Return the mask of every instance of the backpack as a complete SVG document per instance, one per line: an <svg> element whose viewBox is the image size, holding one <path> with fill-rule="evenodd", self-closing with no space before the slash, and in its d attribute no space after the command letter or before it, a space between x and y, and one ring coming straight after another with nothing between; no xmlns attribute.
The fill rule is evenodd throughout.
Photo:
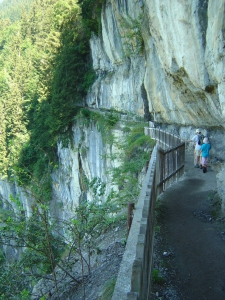
<svg viewBox="0 0 225 300"><path fill-rule="evenodd" d="M203 143L204 136L201 134L199 134L198 137L198 145L202 145Z"/></svg>

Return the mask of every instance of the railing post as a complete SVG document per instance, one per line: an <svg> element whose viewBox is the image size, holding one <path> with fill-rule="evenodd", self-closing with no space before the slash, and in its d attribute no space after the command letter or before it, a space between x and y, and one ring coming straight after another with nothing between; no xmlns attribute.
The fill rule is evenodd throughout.
<svg viewBox="0 0 225 300"><path fill-rule="evenodd" d="M127 223L127 235L128 237L129 233L131 226L133 218L134 202L130 202L129 204L128 202L128 208Z"/></svg>

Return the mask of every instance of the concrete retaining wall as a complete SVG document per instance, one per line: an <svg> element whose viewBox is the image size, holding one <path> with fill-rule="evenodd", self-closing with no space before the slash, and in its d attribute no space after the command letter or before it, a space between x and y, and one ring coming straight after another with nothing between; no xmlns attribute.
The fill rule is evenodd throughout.
<svg viewBox="0 0 225 300"><path fill-rule="evenodd" d="M155 181L156 157L157 151L155 147L152 153L148 169L139 197L138 202L135 208L132 224L129 234L125 251L118 276L112 300L125 300L150 299L150 290L151 272L148 271L152 269L152 258L154 230L154 216L155 196L156 192L155 187ZM149 249L146 252L145 249ZM142 291L140 295L140 290Z"/></svg>

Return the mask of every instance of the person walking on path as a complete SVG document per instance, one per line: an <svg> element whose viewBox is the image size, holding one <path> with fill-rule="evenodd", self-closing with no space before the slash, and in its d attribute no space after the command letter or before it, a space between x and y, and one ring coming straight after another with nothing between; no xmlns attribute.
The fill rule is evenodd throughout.
<svg viewBox="0 0 225 300"><path fill-rule="evenodd" d="M199 168L201 164L200 160L201 156L201 150L200 152L201 146L201 133L199 129L196 129L196 133L195 134L191 140L187 140L187 142L194 142L194 166L195 168Z"/></svg>
<svg viewBox="0 0 225 300"><path fill-rule="evenodd" d="M202 165L203 173L206 173L207 171L207 167L209 156L209 152L211 148L211 144L210 144L208 139L206 136L203 140L203 144L200 148L202 159Z"/></svg>

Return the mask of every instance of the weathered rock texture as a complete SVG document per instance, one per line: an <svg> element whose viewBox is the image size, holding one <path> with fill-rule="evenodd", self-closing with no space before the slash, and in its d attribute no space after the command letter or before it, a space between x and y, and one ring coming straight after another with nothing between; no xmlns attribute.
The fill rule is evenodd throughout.
<svg viewBox="0 0 225 300"><path fill-rule="evenodd" d="M108 0L102 12L102 33L100 37L93 36L91 43L94 67L99 76L88 98L88 104L92 107L105 107L134 112L142 115L146 114L155 122L183 125L190 125L200 127L218 127L225 130L225 77L224 73L225 51L225 14L224 1L191 0L187 1L177 0L171 1L165 0L161 1L155 0L142 1L128 0ZM139 45L141 39L143 44Z"/></svg>
<svg viewBox="0 0 225 300"><path fill-rule="evenodd" d="M193 136L196 128L200 128L204 134L209 136L212 146L211 154L212 158L225 160L225 141L224 137L225 129L225 1L203 0L164 0L160 1L156 0L107 0L102 12L102 33L100 37L92 36L91 43L94 68L99 76L87 98L87 103L90 107L97 108L103 107L126 111L144 116L149 120L159 123L164 127L170 125L182 138L187 139ZM218 182L221 198L225 191ZM223 169L219 178L223 176Z"/></svg>
<svg viewBox="0 0 225 300"><path fill-rule="evenodd" d="M108 183L105 195L106 198L111 189L111 176L107 171L114 167L117 167L120 163L117 159L111 160L110 157L119 151L115 146L104 143L101 133L94 124L93 124L88 127L80 127L78 123L77 125L73 127L73 144L68 148L63 148L61 144L58 145L59 167L52 175L53 183L53 198L51 212L63 219L67 219L73 215L74 215L74 208L78 205L80 200L84 199L91 200L93 196L90 190L87 190L85 186L85 182L86 178L89 182L95 178L99 178L104 183ZM119 138L123 138L121 130L113 130L113 134Z"/></svg>
<svg viewBox="0 0 225 300"><path fill-rule="evenodd" d="M107 1L102 14L102 37L93 36L91 43L94 67L99 76L87 98L88 106L96 108L101 107L127 111L142 115L155 122L166 124L172 124L182 127L200 128L210 135L212 145L218 149L217 154L225 160L223 135L225 126L224 119L225 115L224 102L224 57L225 53L224 30L224 1L217 2L213 1L166 1L113 1ZM143 40L142 48L137 41L140 36ZM184 137L188 139L189 130L184 131ZM221 142L220 147L216 141L217 137Z"/></svg>
<svg viewBox="0 0 225 300"><path fill-rule="evenodd" d="M116 158L115 153L119 153L119 151L115 145L110 145L104 142L100 131L99 131L94 123L87 127L81 126L78 121L73 128L73 143L67 148L63 147L61 143L58 146L59 167L52 173L52 200L50 206L50 213L52 217L57 217L63 220L67 220L73 216L75 212L75 207L79 206L79 201L83 199L91 200L93 197L92 191L87 189L85 180L90 181L98 177L102 183L107 183L105 197L107 197L112 187L111 180L111 176L108 171L122 163ZM19 196L27 216L28 218L32 211L32 207L34 199L25 191L15 184L11 184L2 180L0 183L0 194L5 208L10 208L16 211L17 207L15 203L10 201L10 195L14 197ZM113 132L114 136L120 139L123 139L123 134L121 130L114 129ZM109 158L114 154L114 160Z"/></svg>
<svg viewBox="0 0 225 300"><path fill-rule="evenodd" d="M142 116L179 135L184 139L189 139L194 133L196 128L200 128L204 134L209 136L212 144L211 154L213 158L225 160L225 121L225 0L134 0L106 0L101 14L102 31L99 37L93 35L90 41L94 68L98 76L86 99L86 105L95 109L106 108ZM115 149L104 144L100 132L93 126L84 129L78 125L74 125L73 132L73 142L71 147L65 148L58 144L59 168L52 174L53 184L53 198L51 212L63 218L69 218L73 212L73 208L78 204L81 197L92 198L83 188L82 173L90 180L96 177L109 184L106 188L110 189L110 179L106 173L107 169L117 163L103 157L102 154L108 154L113 153ZM14 187L1 187L1 193L4 198L9 199L9 193L18 193ZM30 207L30 201L23 194L22 198L29 215ZM218 178L219 186L224 177L224 168ZM220 187L220 193L224 198L225 188ZM118 131L118 135L123 134Z"/></svg>
<svg viewBox="0 0 225 300"><path fill-rule="evenodd" d="M222 200L222 205L221 210L223 215L224 214L225 216L225 163L221 169L221 170L217 175L217 185L218 193L223 201Z"/></svg>

